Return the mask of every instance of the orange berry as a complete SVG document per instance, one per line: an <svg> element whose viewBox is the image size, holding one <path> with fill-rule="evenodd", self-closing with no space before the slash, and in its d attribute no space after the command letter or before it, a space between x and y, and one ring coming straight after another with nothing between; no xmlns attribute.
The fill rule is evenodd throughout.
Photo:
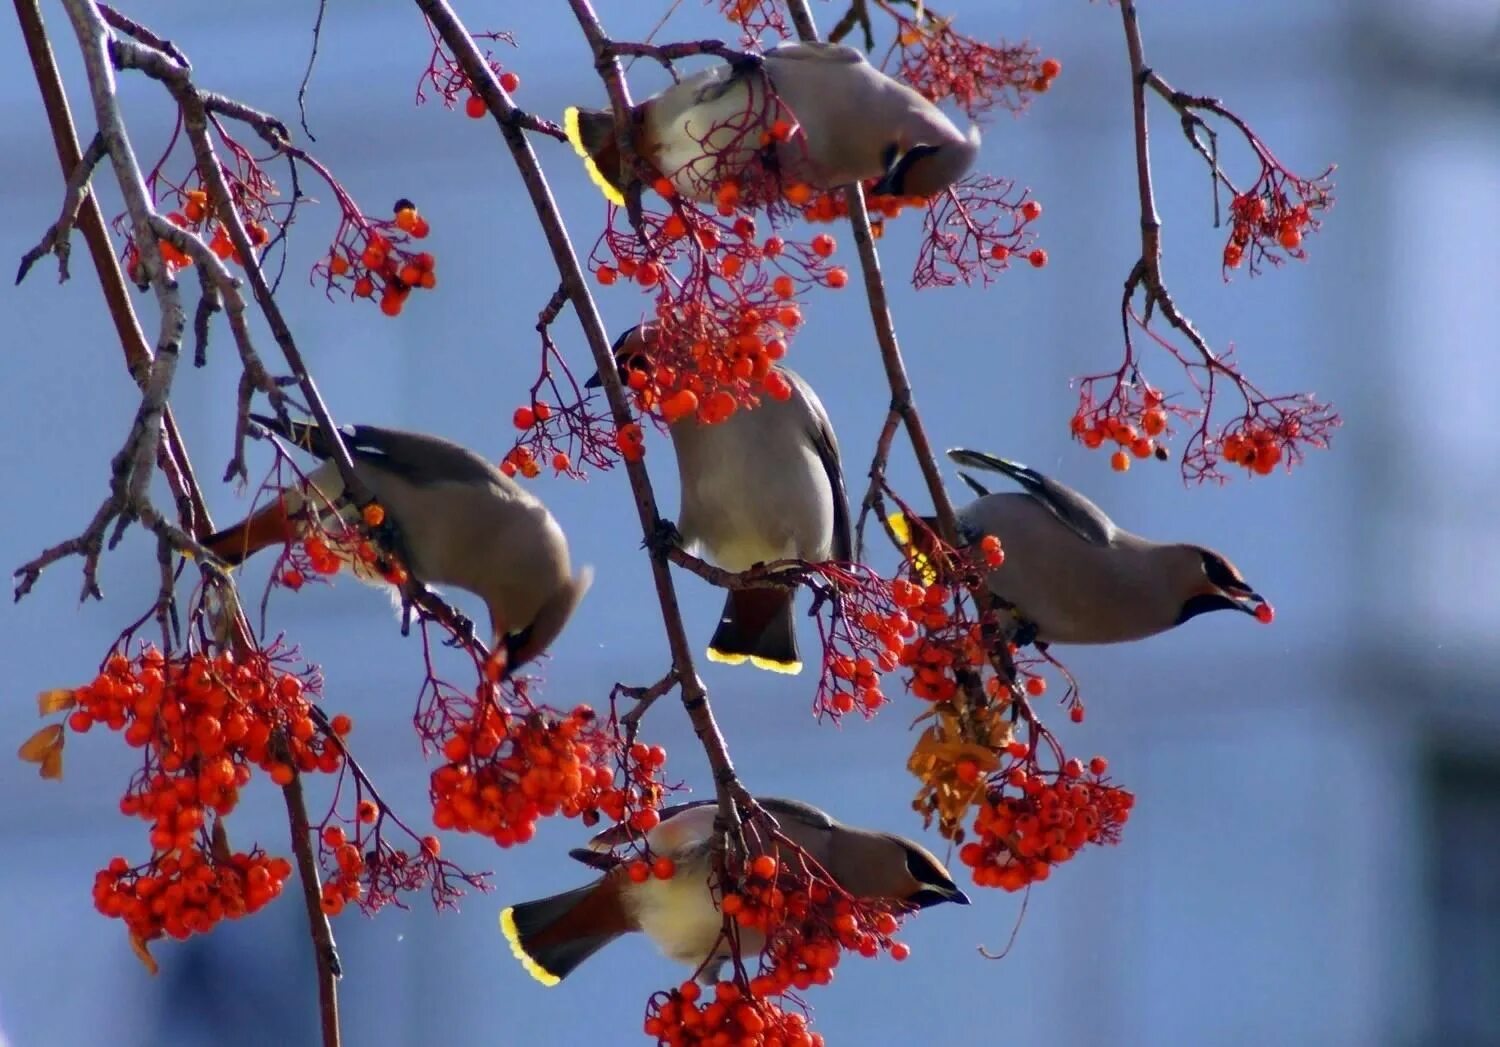
<svg viewBox="0 0 1500 1047"><path fill-rule="evenodd" d="M1005 245L999 244L994 244L990 250L990 256L992 260L1003 262L1008 258L1010 251Z"/></svg>
<svg viewBox="0 0 1500 1047"><path fill-rule="evenodd" d="M476 94L470 94L465 104L465 112L470 118L477 119L481 119L486 116L488 112L488 108L483 98Z"/></svg>
<svg viewBox="0 0 1500 1047"><path fill-rule="evenodd" d="M365 298L373 296L374 286L373 280L367 276L361 276L355 282L353 289L354 296Z"/></svg>
<svg viewBox="0 0 1500 1047"><path fill-rule="evenodd" d="M374 822L378 816L379 810L377 806L373 801L367 800L361 800L357 806L357 816L360 821L368 824Z"/></svg>
<svg viewBox="0 0 1500 1047"><path fill-rule="evenodd" d="M1052 57L1043 61L1040 66L1040 73L1042 77L1050 80L1055 78L1060 74L1062 66L1060 62Z"/></svg>
<svg viewBox="0 0 1500 1047"><path fill-rule="evenodd" d="M441 842L436 836L428 835L421 838L420 844L422 851L429 856L435 858L440 854L441 848Z"/></svg>
<svg viewBox="0 0 1500 1047"><path fill-rule="evenodd" d="M760 879L769 880L775 877L778 869L777 859L767 854L761 854L751 861L751 873Z"/></svg>
<svg viewBox="0 0 1500 1047"><path fill-rule="evenodd" d="M346 736L352 732L353 723L352 718L345 714L338 714L333 717L330 722L330 728L335 735L341 738Z"/></svg>
<svg viewBox="0 0 1500 1047"><path fill-rule="evenodd" d="M1032 267L1039 269L1046 266L1048 260L1048 256L1045 250L1038 248L1030 252L1027 257L1028 261Z"/></svg>
<svg viewBox="0 0 1500 1047"><path fill-rule="evenodd" d="M499 75L499 80L500 86L508 93L514 93L518 88L520 84L520 78L516 73L507 71Z"/></svg>
<svg viewBox="0 0 1500 1047"><path fill-rule="evenodd" d="M1037 219L1042 212L1042 206L1037 200L1027 200L1021 207L1021 212L1024 219L1029 222Z"/></svg>
<svg viewBox="0 0 1500 1047"><path fill-rule="evenodd" d="M1146 458L1151 456L1155 450L1155 445L1153 440L1145 437L1141 437L1132 441L1130 448L1132 454L1138 458Z"/></svg>
<svg viewBox="0 0 1500 1047"><path fill-rule="evenodd" d="M612 267L605 265L600 265L595 272L596 281L603 286L609 286L614 284L618 277L617 271Z"/></svg>
<svg viewBox="0 0 1500 1047"><path fill-rule="evenodd" d="M556 452L552 459L552 466L557 473L565 472L570 468L571 464L569 456L565 453L561 452Z"/></svg>
<svg viewBox="0 0 1500 1047"><path fill-rule="evenodd" d="M1123 451L1117 451L1111 456L1110 463L1111 467L1114 471L1121 472L1127 471L1130 467L1130 457Z"/></svg>
<svg viewBox="0 0 1500 1047"><path fill-rule="evenodd" d="M1301 244L1302 234L1296 225L1289 221L1284 221L1281 225L1278 232L1278 241L1283 248L1290 250L1295 249Z"/></svg>
<svg viewBox="0 0 1500 1047"><path fill-rule="evenodd" d="M380 309L383 314L393 317L399 315L404 306L405 294L388 288L380 300Z"/></svg>
<svg viewBox="0 0 1500 1047"><path fill-rule="evenodd" d="M513 413L513 425L520 430L526 430L536 425L536 414L531 407L521 406Z"/></svg>
<svg viewBox="0 0 1500 1047"><path fill-rule="evenodd" d="M665 856L659 856L654 861L651 868L652 874L655 878L662 880L670 879L675 875L676 867L672 858Z"/></svg>
<svg viewBox="0 0 1500 1047"><path fill-rule="evenodd" d="M627 867L627 874L631 881L638 884L646 882L651 876L651 867L643 860L631 861Z"/></svg>
<svg viewBox="0 0 1500 1047"><path fill-rule="evenodd" d="M848 282L848 274L846 270L841 267L833 267L828 272L826 278L827 286L834 289L840 289L846 286Z"/></svg>
<svg viewBox="0 0 1500 1047"><path fill-rule="evenodd" d="M811 248L815 254L821 257L829 257L836 251L836 240L829 234L818 234L811 242Z"/></svg>
<svg viewBox="0 0 1500 1047"><path fill-rule="evenodd" d="M365 525L372 528L381 526L385 518L385 512L382 506L375 502L371 502L364 507L361 513Z"/></svg>
<svg viewBox="0 0 1500 1047"><path fill-rule="evenodd" d="M772 285L772 289L775 295L782 299L790 298L795 294L795 284L792 278L788 275L783 274L776 277Z"/></svg>
<svg viewBox="0 0 1500 1047"><path fill-rule="evenodd" d="M271 768L270 777L276 785L284 787L290 784L295 776L295 771L290 765L278 763Z"/></svg>
<svg viewBox="0 0 1500 1047"><path fill-rule="evenodd" d="M1165 430L1167 421L1166 413L1157 407L1145 412L1142 417L1142 428L1146 434L1153 437L1159 435Z"/></svg>

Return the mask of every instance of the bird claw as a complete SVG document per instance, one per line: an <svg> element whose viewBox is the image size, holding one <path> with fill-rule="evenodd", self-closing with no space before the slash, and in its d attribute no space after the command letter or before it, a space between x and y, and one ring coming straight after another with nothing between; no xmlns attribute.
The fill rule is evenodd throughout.
<svg viewBox="0 0 1500 1047"><path fill-rule="evenodd" d="M470 646L477 640L477 636L473 620L455 610L452 619L449 624L452 634L449 638L443 641L444 645L453 648L464 648Z"/></svg>
<svg viewBox="0 0 1500 1047"><path fill-rule="evenodd" d="M1038 627L1035 623L1018 618L1018 624L1011 636L1010 642L1019 648L1037 643Z"/></svg>
<svg viewBox="0 0 1500 1047"><path fill-rule="evenodd" d="M653 555L664 556L674 548L683 548L684 542L681 533L673 521L658 517L651 532L642 543Z"/></svg>

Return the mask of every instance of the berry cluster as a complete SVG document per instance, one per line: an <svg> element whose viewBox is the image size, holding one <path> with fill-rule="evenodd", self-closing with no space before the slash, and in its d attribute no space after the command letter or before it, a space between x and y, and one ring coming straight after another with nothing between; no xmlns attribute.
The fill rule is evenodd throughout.
<svg viewBox="0 0 1500 1047"><path fill-rule="evenodd" d="M1223 252L1224 275L1248 261L1250 272L1254 274L1263 260L1279 265L1285 257L1302 259L1306 257L1302 244L1305 236L1321 227L1313 212L1329 207L1331 196L1326 174L1312 181L1296 178L1272 164L1264 165L1260 179L1252 189L1233 198L1230 205L1230 235Z"/></svg>
<svg viewBox="0 0 1500 1047"><path fill-rule="evenodd" d="M646 1035L669 1047L823 1047L825 1042L822 1036L809 1030L805 1014L783 1010L773 1002L749 994L734 982L719 982L713 988L713 1001L701 1002L702 990L698 983L689 981L675 989L656 993L650 999L643 1028Z"/></svg>
<svg viewBox="0 0 1500 1047"><path fill-rule="evenodd" d="M654 827L662 789L658 779L666 754L658 747L633 748L622 753L620 740L584 705L562 717L540 709L517 715L488 703L469 722L459 723L441 745L447 763L433 772L430 783L435 827L487 835L504 848L532 839L538 819L560 814L592 824L602 815L618 822L629 819L640 832ZM617 785L617 769L623 772Z"/></svg>
<svg viewBox="0 0 1500 1047"><path fill-rule="evenodd" d="M1132 793L1104 782L1108 762L1097 756L1086 766L1076 758L1065 761L1058 772L1043 774L1017 764L991 788L974 822L976 839L960 847L960 861L971 868L975 884L1014 891L1049 877L1052 867L1070 859L1088 843L1116 843L1135 801ZM1010 752L1024 760L1031 751L1024 743L1012 742ZM1006 786L1018 790L1018 795L1004 795Z"/></svg>
<svg viewBox="0 0 1500 1047"><path fill-rule="evenodd" d="M290 869L281 858L229 853L221 821L238 806L241 791L257 767L279 785L289 784L297 771L333 773L342 768L342 750L336 739L353 728L347 715L330 721L331 737L316 725L307 695L311 681L278 668L286 657L273 649L238 658L229 653L167 655L148 645L134 658L112 653L95 679L78 689L45 693L40 704L44 714L70 710L66 723L73 732L86 733L97 724L122 733L127 745L144 750L145 760L119 803L122 814L149 822L153 860L134 869L117 857L96 881L95 900L101 912L122 918L142 943L166 933L179 938L208 929L219 919L253 912L277 894ZM39 734L54 745L48 756L60 761L62 731L55 726Z"/></svg>
<svg viewBox="0 0 1500 1047"><path fill-rule="evenodd" d="M330 291L348 284L348 293L357 298L374 300L377 295L382 313L394 317L400 313L411 290L435 288L435 258L430 252L413 250L414 241L427 238L430 226L410 200L400 199L394 206L394 217L390 220L374 220L358 214L352 220L347 214L328 256L314 268L314 272L323 276Z"/></svg>
<svg viewBox="0 0 1500 1047"><path fill-rule="evenodd" d="M820 233L805 243L777 235L761 236L755 217L737 212L741 202L734 181L717 186L719 218L684 204L669 181L658 179L654 187L671 205L665 214L647 212L643 217L644 243L634 230L615 226L616 211L591 260L595 278L605 287L628 279L655 296L654 312L644 330L650 356L629 379L641 409L671 422L691 415L708 424L724 420L742 406L754 406L762 394L785 400L791 387L775 366L786 354L788 340L804 321L795 297L814 286L846 287L849 273L829 263L838 246L833 236Z"/></svg>
<svg viewBox="0 0 1500 1047"><path fill-rule="evenodd" d="M1090 450L1098 449L1108 443L1118 447L1110 456L1111 468L1119 472L1128 471L1133 458L1143 459L1153 457L1164 461L1169 453L1157 439L1170 434L1171 413L1183 413L1169 405L1160 391L1143 383L1133 386L1119 386L1103 404L1094 406L1090 386L1085 386L1078 408L1069 423L1072 436Z"/></svg>
<svg viewBox="0 0 1500 1047"><path fill-rule="evenodd" d="M233 245L224 226L209 219L209 204L206 191L198 188L178 192L182 207L168 213L165 218L179 228L200 236L207 235L209 249L221 260L243 265L241 254ZM173 275L192 264L191 259L167 239L158 239L158 248L169 275ZM127 277L139 285L142 279L139 250L132 240L125 249L124 259ZM270 234L264 224L254 220L245 222L246 233L255 248L263 247L269 240Z"/></svg>
<svg viewBox="0 0 1500 1047"><path fill-rule="evenodd" d="M364 529L353 526L326 528L309 535L300 542L289 544L283 552L275 579L277 583L295 591L301 588L310 576L332 576L347 563L355 575L362 579L380 578L399 588L406 584L409 575L392 552L378 543L371 533L385 521L384 507L372 502L364 507L360 514Z"/></svg>
<svg viewBox="0 0 1500 1047"><path fill-rule="evenodd" d="M506 476L514 477L517 473L528 479L534 479L540 474L541 468L531 444L518 442L501 462L500 469ZM545 401L535 400L528 406L524 405L517 408L513 415L513 425L523 433L533 431L539 435L545 432L547 424L554 415L553 408ZM572 461L566 453L559 450L552 454L550 464L556 473L567 473L572 467Z"/></svg>
<svg viewBox="0 0 1500 1047"><path fill-rule="evenodd" d="M218 848L204 849L193 846L159 857L144 866L132 868L123 857L115 857L95 876L93 891L94 906L102 915L123 920L134 942L143 949L146 944L165 935L182 941L194 933L206 933L225 919L236 919L256 912L278 896L291 873L291 863L283 857L268 858L261 852L230 854Z"/></svg>
<svg viewBox="0 0 1500 1047"><path fill-rule="evenodd" d="M1268 426L1252 424L1237 432L1232 432L1222 437L1219 448L1221 458L1258 475L1269 475L1283 459L1283 444L1289 436ZM1290 438L1295 439L1298 433L1292 432Z"/></svg>

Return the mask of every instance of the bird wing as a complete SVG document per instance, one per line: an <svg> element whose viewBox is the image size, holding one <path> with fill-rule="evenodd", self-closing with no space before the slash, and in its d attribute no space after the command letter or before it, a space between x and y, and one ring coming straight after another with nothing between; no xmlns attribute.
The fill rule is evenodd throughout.
<svg viewBox="0 0 1500 1047"><path fill-rule="evenodd" d="M507 486L508 482L492 465L479 455L450 441L430 435L366 425L339 426L339 432L353 460L385 470L418 485L442 483L486 483ZM294 422L287 424L266 416L252 415L253 420L312 454L324 459L332 458L334 448L315 422Z"/></svg>
<svg viewBox="0 0 1500 1047"><path fill-rule="evenodd" d="M791 820L816 829L830 830L838 824L825 812L804 802L784 798L757 798L757 803L779 821ZM628 843L642 835L623 822L599 833L590 839L587 849L580 849L572 855L578 860L597 867L593 858L584 859L581 854L604 852ZM661 820L653 833L658 833L676 819L687 813L717 806L717 799L704 799L666 806L657 810Z"/></svg>
<svg viewBox="0 0 1500 1047"><path fill-rule="evenodd" d="M837 440L826 409L808 383L794 372L783 368L784 374L804 401L812 417L813 424L807 434L825 470L833 495L834 508L832 558L838 561L847 562L853 560L853 543L848 498Z"/></svg>
<svg viewBox="0 0 1500 1047"><path fill-rule="evenodd" d="M967 473L960 472L960 476L967 486L972 490L980 497L984 497L992 492L975 478Z"/></svg>
<svg viewBox="0 0 1500 1047"><path fill-rule="evenodd" d="M956 464L1004 474L1017 482L1027 494L1046 508L1052 515L1085 541L1098 546L1110 546L1114 540L1117 529L1112 520L1096 505L1080 493L1024 465L981 452L964 449L951 449L946 453Z"/></svg>

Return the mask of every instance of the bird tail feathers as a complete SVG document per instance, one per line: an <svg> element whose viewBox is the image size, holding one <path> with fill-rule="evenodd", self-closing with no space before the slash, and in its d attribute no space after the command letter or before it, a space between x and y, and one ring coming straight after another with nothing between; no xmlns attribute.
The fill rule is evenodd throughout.
<svg viewBox="0 0 1500 1047"><path fill-rule="evenodd" d="M564 132L569 142L582 160L590 179L601 191L609 201L617 206L624 206L623 188L619 183L620 159L615 134L613 115L608 110L589 110L569 106L564 113Z"/></svg>
<svg viewBox="0 0 1500 1047"><path fill-rule="evenodd" d="M749 588L729 591L716 631L709 644L707 655L710 660L726 664L742 664L748 660L753 665L764 670L789 674L799 673L802 667L795 632L793 592L778 588Z"/></svg>
<svg viewBox="0 0 1500 1047"><path fill-rule="evenodd" d="M597 882L573 890L506 908L500 915L500 925L514 955L531 976L546 986L553 987L591 955L618 936L621 930L605 927L589 933L580 933L576 925L589 923L585 916L596 900L601 885Z"/></svg>
<svg viewBox="0 0 1500 1047"><path fill-rule="evenodd" d="M238 565L256 552L269 546L283 544L294 537L294 529L283 498L279 496L273 503L254 513L239 523L202 539L203 546L230 565Z"/></svg>

